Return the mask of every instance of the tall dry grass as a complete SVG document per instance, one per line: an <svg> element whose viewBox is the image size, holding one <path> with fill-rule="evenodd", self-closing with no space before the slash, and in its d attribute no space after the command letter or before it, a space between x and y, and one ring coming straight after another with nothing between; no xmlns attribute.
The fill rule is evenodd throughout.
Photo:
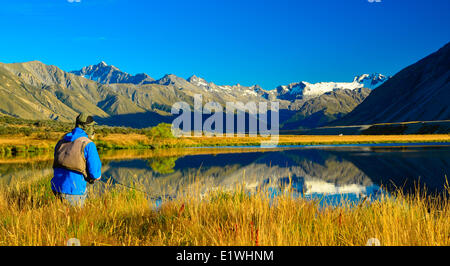
<svg viewBox="0 0 450 266"><path fill-rule="evenodd" d="M450 245L450 209L448 198L450 191L447 186L447 194L436 197L431 197L419 192L413 195L405 195L399 192L394 196L371 202L367 201L356 206L346 203L337 207L320 205L320 203L291 197L288 192L273 200L266 191L259 191L251 196L240 187L230 191L220 189L208 192L202 197L197 197L193 192L164 203L156 210L153 203L141 192L124 188L109 188L105 193L93 195L82 208L71 207L55 199L51 192L48 177L35 182L18 184L14 187L2 188L0 194L0 245L65 245L69 238L78 238L82 245L290 245L365 245L369 238L378 238L382 245Z"/></svg>

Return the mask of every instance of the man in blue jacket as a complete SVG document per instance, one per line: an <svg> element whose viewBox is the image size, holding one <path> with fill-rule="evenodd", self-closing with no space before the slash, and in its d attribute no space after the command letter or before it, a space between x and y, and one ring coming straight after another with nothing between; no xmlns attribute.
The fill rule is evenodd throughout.
<svg viewBox="0 0 450 266"><path fill-rule="evenodd" d="M67 201L73 206L82 206L86 198L86 183L88 182L92 184L101 178L101 163L96 146L92 140L95 135L94 127L95 123L92 117L82 112L76 119L76 125L72 132L67 133L57 144L55 148L55 153L53 166L54 170L54 176L51 181L51 185L53 192L57 197Z"/></svg>

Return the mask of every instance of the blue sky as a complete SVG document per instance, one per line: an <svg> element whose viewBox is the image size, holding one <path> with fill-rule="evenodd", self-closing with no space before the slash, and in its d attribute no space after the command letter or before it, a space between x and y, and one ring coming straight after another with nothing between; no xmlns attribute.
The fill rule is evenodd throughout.
<svg viewBox="0 0 450 266"><path fill-rule="evenodd" d="M79 69L84 66L104 61L132 74L144 72L157 79L168 73L186 78L194 74L220 85L225 84L261 85L265 89L303 80L311 82L326 81L350 81L357 74L378 72L391 75L438 49L450 41L450 0L384 0L380 3L358 0L187 0L142 1L132 0L53 0L0 0L0 37L0 62L9 63L36 60L59 67L67 71Z"/></svg>

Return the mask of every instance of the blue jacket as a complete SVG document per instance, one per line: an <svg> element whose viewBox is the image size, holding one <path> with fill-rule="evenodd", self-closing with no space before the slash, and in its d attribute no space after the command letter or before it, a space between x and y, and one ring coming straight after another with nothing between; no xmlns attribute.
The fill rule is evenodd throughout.
<svg viewBox="0 0 450 266"><path fill-rule="evenodd" d="M54 168L54 175L51 181L52 189L54 191L66 194L77 195L82 195L86 193L86 182L83 175L80 173L60 168ZM92 142L85 147L84 154L86 159L87 165L87 171L90 178L95 179L99 179L101 176L101 162L95 144ZM72 132L68 133L63 138L68 141L73 141L81 137L89 137L82 129L77 127Z"/></svg>

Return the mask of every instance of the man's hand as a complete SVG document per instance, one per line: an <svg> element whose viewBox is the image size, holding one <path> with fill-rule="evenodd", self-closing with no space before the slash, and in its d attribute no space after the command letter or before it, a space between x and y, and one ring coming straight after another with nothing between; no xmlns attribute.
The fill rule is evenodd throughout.
<svg viewBox="0 0 450 266"><path fill-rule="evenodd" d="M93 179L89 177L86 178L85 176L85 181L90 184L94 184L96 180L97 179Z"/></svg>

